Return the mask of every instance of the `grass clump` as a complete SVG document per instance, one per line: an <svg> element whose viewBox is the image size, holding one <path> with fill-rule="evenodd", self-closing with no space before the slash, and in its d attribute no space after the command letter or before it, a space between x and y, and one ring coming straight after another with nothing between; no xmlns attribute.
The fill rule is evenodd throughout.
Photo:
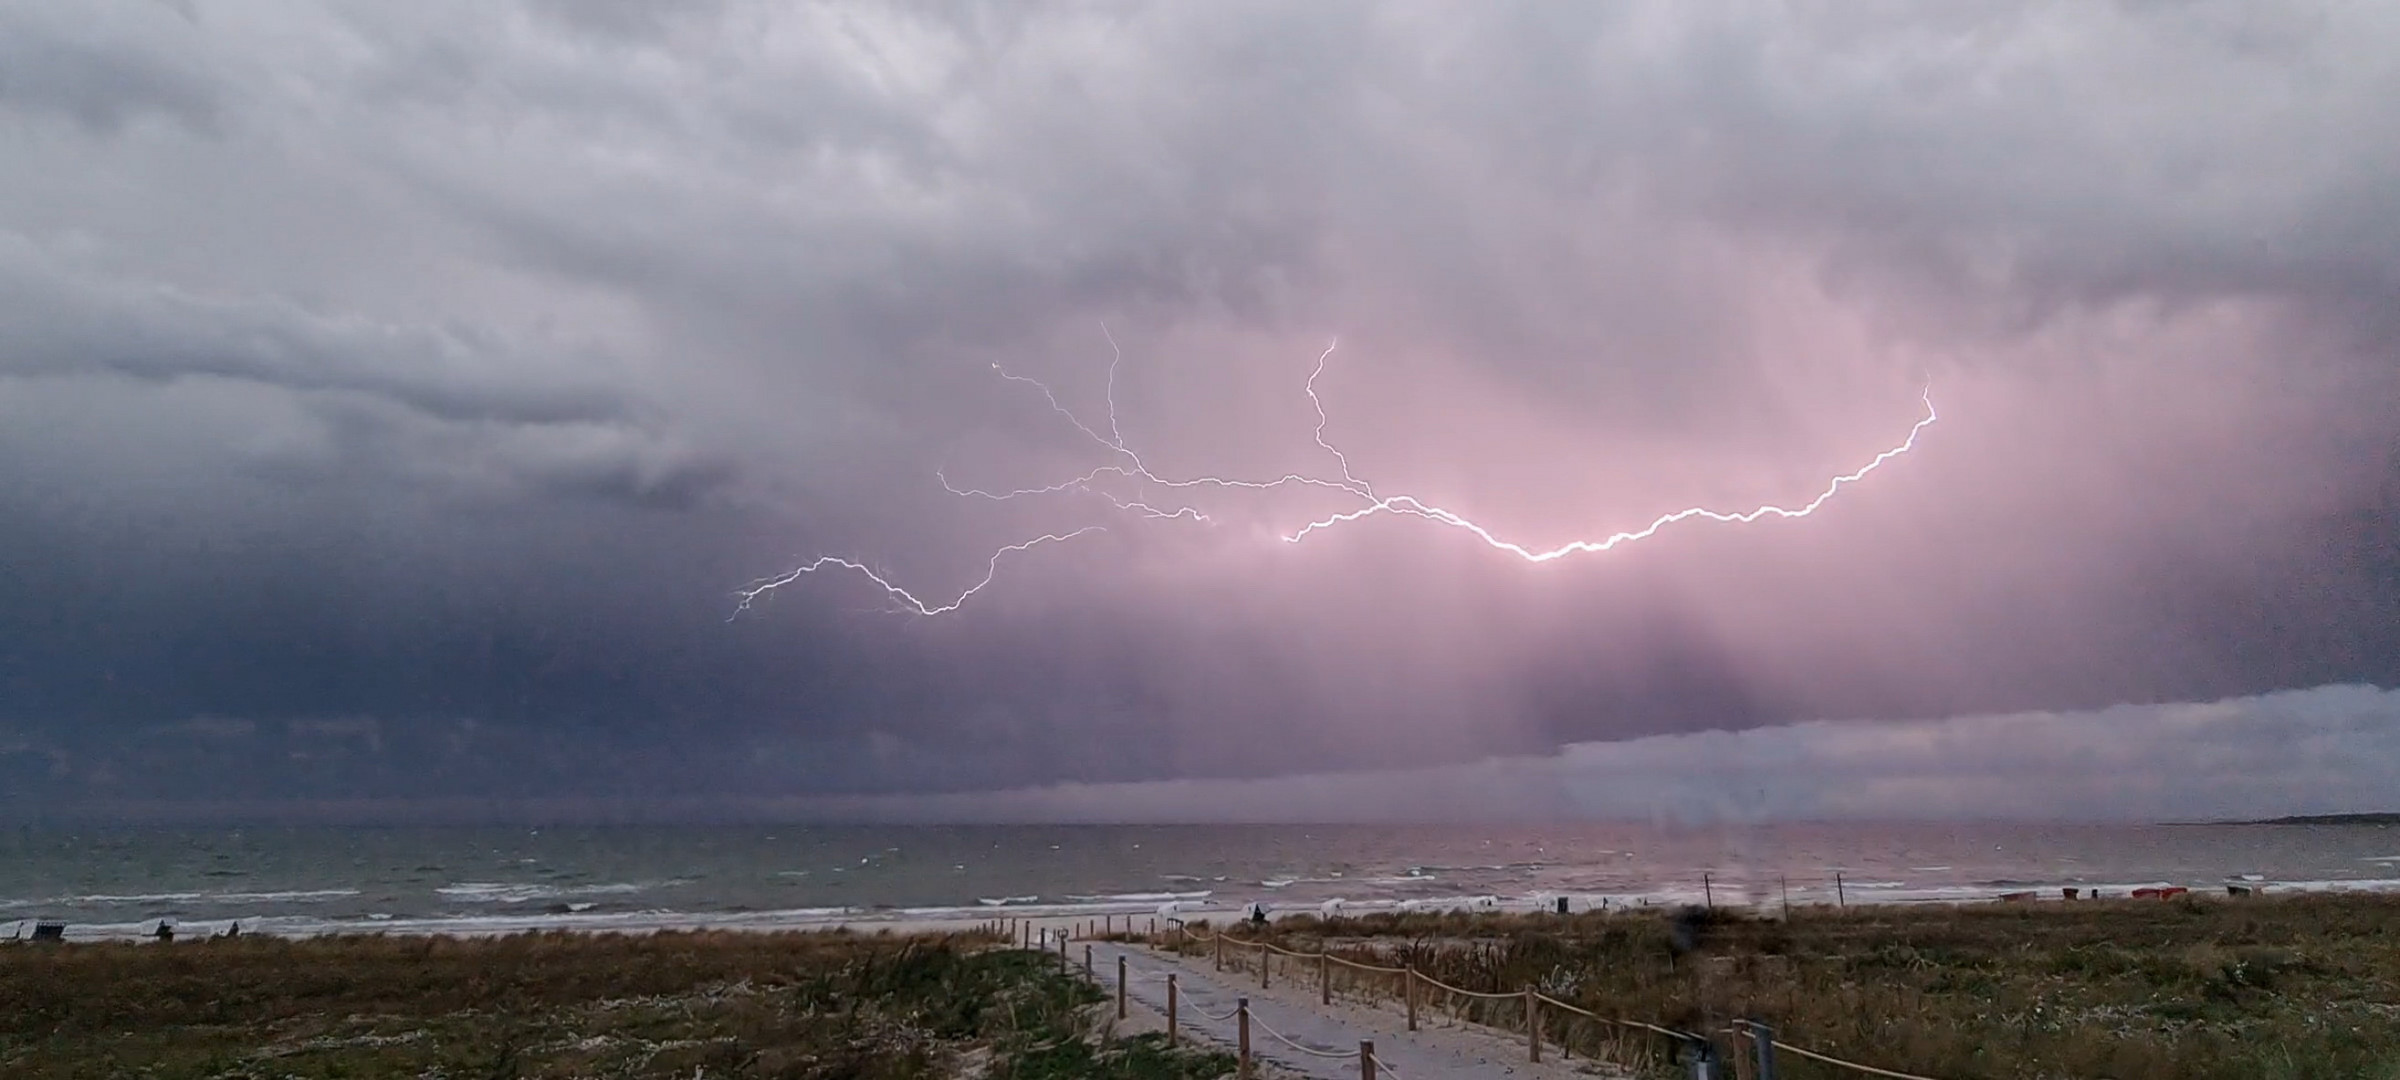
<svg viewBox="0 0 2400 1080"><path fill-rule="evenodd" d="M1197 1080L1230 1070L1209 1055L1185 1054L1131 1039L1096 1048L1088 1018L1103 995L1033 953L989 949L977 938L699 932L633 936L546 934L483 939L347 937L298 941L254 938L173 945L101 944L0 949L0 1075L23 1080L140 1076L159 1080L423 1077L483 1080L560 1077L660 1078L723 1077L896 1080L978 1074L991 1080L1110 1077L1126 1080Z"/></svg>

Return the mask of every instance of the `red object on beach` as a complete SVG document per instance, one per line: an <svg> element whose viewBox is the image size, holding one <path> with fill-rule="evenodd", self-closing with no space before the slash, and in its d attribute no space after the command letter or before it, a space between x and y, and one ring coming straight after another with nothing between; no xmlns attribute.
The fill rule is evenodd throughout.
<svg viewBox="0 0 2400 1080"><path fill-rule="evenodd" d="M2132 891L2132 897L2138 899L2167 899L2187 893L2188 887L2161 887L2139 888Z"/></svg>

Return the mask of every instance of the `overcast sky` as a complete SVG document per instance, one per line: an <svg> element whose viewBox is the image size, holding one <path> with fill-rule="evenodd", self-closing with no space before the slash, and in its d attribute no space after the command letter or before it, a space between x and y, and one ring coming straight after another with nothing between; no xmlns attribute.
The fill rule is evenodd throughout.
<svg viewBox="0 0 2400 1080"><path fill-rule="evenodd" d="M2075 745L2155 784L2192 771L2314 779L2312 811L2390 791L2400 669L2400 41L2400 8L2334 3L983 4L600 0L284 4L241 0L0 1L0 809L545 800L662 805L703 795L872 808L894 793L1073 792L947 802L961 815L1176 816L1159 791L1240 791L1249 816L1324 816L1325 776L1443 777L1459 814L1529 812L1503 762L1558 761L1545 814L1627 816L1642 807L1571 796L1645 753L1727 737L1767 758L1840 762L1884 816L2015 814L2012 799L1923 776L2041 775L2073 814L2239 815L2297 806L2254 783L2110 802L2108 777L2007 747ZM1533 564L1441 520L1378 512L1285 542L1305 524L1365 507L1434 505L1533 551L1635 529L1681 508L1799 507L1914 433L1915 442L1799 520L1683 521L1614 548ZM1097 481L1006 501L952 493L1051 487L1136 458L1157 477L1355 480L1254 490ZM864 574L833 564L740 605L741 589L831 555L853 560L936 607L991 579L948 614L916 615ZM1858 804L1761 786L1738 814L1843 817ZM2303 721L2334 743L2284 752Z"/></svg>

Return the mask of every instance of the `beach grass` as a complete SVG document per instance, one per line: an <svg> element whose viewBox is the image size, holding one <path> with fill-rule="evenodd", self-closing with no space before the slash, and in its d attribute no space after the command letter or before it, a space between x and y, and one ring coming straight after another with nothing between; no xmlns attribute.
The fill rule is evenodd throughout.
<svg viewBox="0 0 2400 1080"><path fill-rule="evenodd" d="M757 1077L886 1080L973 1075L992 1080L1063 1080L1068 1077L1198 1080L1229 1074L1230 1058L1167 1048L1159 1035L1101 1041L1092 1021L1102 993L1032 953L988 948L983 938L697 932L632 936L550 933L479 939L359 936L293 940L256 937L167 945L119 943L0 947L0 1075L16 1080L117 1077L186 1078L626 1078Z"/></svg>
<svg viewBox="0 0 2400 1080"><path fill-rule="evenodd" d="M1322 948L1364 962L1408 965L1456 987L1483 992L1539 991L1606 1017L1644 1020L1680 1030L1723 1034L1737 1017L1767 1021L1785 1042L1875 1066L1950 1080L2011 1077L2244 1080L2400 1078L2400 898L2369 895L2308 896L1795 909L1787 919L1722 909L1676 914L1660 909L1573 915L1380 914L1324 921L1307 915L1230 931L1308 953ZM1580 1020L1552 1008L1546 1035L1663 1070L1672 1040ZM1522 1031L1523 1002L1456 999L1442 1005L1479 1021ZM1336 988L1369 996L1397 993L1393 978L1343 974ZM1856 1075L1784 1054L1782 1075L1799 1079ZM1300 961L1292 977L1306 978L1314 965ZM1247 970L1246 949L1226 955Z"/></svg>

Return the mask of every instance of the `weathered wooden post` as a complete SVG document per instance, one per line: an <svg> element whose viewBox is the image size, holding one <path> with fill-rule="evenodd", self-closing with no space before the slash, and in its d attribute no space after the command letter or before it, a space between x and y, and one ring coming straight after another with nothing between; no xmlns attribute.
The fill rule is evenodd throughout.
<svg viewBox="0 0 2400 1080"><path fill-rule="evenodd" d="M1361 1065L1361 1080L1376 1080L1376 1064L1374 1056L1374 1044L1372 1040L1361 1040L1359 1053Z"/></svg>
<svg viewBox="0 0 2400 1080"><path fill-rule="evenodd" d="M1168 1039L1170 1047L1177 1045L1179 1038L1177 1018L1179 998L1179 991L1176 973L1170 972L1167 976L1167 1017Z"/></svg>
<svg viewBox="0 0 2400 1080"><path fill-rule="evenodd" d="M1704 888L1704 902L1706 907L1713 910L1713 885L1710 873L1704 872L1703 878Z"/></svg>
<svg viewBox="0 0 2400 1080"><path fill-rule="evenodd" d="M1719 1080L1717 1065L1717 1049L1713 1041L1703 1036L1692 1041L1691 1071L1692 1080Z"/></svg>
<svg viewBox="0 0 2400 1080"><path fill-rule="evenodd" d="M1844 889L1843 878L1841 873L1838 870L1835 875L1837 888L1837 907L1846 907L1846 895Z"/></svg>
<svg viewBox="0 0 2400 1080"><path fill-rule="evenodd" d="M1213 953L1212 957L1214 970L1222 972L1223 968L1223 936L1221 931L1212 937L1213 947Z"/></svg>
<svg viewBox="0 0 2400 1080"><path fill-rule="evenodd" d="M1116 996L1117 1018L1122 1020L1127 1018L1127 961L1125 956L1119 955L1117 959L1117 991Z"/></svg>
<svg viewBox="0 0 2400 1080"><path fill-rule="evenodd" d="M1318 974L1320 985L1321 1004L1330 1006L1330 971L1328 955L1321 951L1319 955Z"/></svg>
<svg viewBox="0 0 2400 1080"><path fill-rule="evenodd" d="M1269 973L1271 965L1271 951L1266 943L1260 941L1258 948L1260 983L1262 990L1269 988Z"/></svg>
<svg viewBox="0 0 2400 1080"><path fill-rule="evenodd" d="M1237 998L1237 1044L1238 1048L1237 1073L1239 1080L1250 1080L1252 1073L1250 1046L1250 1027L1249 1004L1247 997Z"/></svg>
<svg viewBox="0 0 2400 1080"><path fill-rule="evenodd" d="M1752 1042L1755 1067L1753 1080L1779 1080L1774 1046L1773 1027L1753 1019L1747 1026Z"/></svg>
<svg viewBox="0 0 2400 1080"><path fill-rule="evenodd" d="M1417 974L1412 965L1404 968L1404 991L1407 1009L1407 1031L1418 1031L1418 1009Z"/></svg>
<svg viewBox="0 0 2400 1080"><path fill-rule="evenodd" d="M1529 1061L1536 1063L1541 1062L1541 1035L1538 996L1536 988L1530 985L1524 991L1526 1020L1528 1031Z"/></svg>
<svg viewBox="0 0 2400 1080"><path fill-rule="evenodd" d="M1084 945L1083 965L1085 977L1090 978L1094 976L1092 947L1088 943Z"/></svg>

